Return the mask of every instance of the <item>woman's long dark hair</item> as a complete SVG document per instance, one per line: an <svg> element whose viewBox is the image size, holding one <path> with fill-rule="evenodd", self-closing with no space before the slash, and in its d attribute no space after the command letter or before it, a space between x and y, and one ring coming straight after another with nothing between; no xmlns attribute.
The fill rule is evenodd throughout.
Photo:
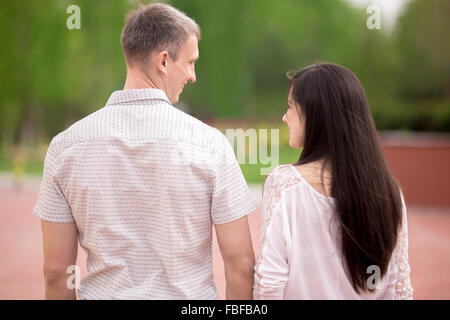
<svg viewBox="0 0 450 320"><path fill-rule="evenodd" d="M348 69L334 64L316 64L298 71L290 80L289 88L292 92L292 98L296 102L298 114L305 117L304 147L296 166L325 159L324 166L330 166L332 174L331 194L335 199L335 208L340 226L344 266L355 291L359 293L359 289L373 291L367 287L367 266L375 265L380 268L381 277L385 276L394 249L396 245L398 232L402 221L402 202L398 184L391 174L385 161L375 126L368 105L364 90L358 78Z"/></svg>

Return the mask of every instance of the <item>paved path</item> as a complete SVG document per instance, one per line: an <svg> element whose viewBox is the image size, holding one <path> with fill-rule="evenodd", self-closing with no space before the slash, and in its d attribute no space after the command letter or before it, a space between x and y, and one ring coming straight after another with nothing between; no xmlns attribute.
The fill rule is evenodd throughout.
<svg viewBox="0 0 450 320"><path fill-rule="evenodd" d="M0 181L0 250L2 257L0 261L0 299L40 299L44 298L42 268L42 242L39 218L31 214L36 199L39 185L39 179L33 179L20 190L14 190L9 181L3 177ZM416 299L450 299L450 225L450 208L440 208L418 207L409 206L408 220L409 219L410 262L412 270L411 276L414 289L414 295ZM220 298L224 298L225 289L223 263L215 240L213 250L215 276ZM249 215L250 224L255 252L257 251L260 221L259 210ZM82 276L86 274L84 251L79 248L79 258L77 264L82 268ZM252 192L256 200L260 199L260 188L252 188Z"/></svg>

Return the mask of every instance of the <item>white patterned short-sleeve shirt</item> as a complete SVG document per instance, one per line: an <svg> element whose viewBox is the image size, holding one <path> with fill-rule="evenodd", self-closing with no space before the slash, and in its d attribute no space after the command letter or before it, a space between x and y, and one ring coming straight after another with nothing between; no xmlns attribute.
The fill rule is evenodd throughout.
<svg viewBox="0 0 450 320"><path fill-rule="evenodd" d="M78 294L83 299L218 299L217 290L213 279L212 256L212 224L224 224L242 217L255 209L253 201L230 144L221 132L173 107L163 91L156 89L133 89L113 92L106 106L84 118L53 138L45 158L43 178L37 201L33 213L45 220L62 223L77 223L80 244L87 254L88 275L81 282Z"/></svg>

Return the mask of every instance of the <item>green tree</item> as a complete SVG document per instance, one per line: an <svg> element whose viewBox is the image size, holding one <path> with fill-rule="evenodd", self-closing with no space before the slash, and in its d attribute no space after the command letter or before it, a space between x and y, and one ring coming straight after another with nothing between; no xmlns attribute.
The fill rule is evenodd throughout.
<svg viewBox="0 0 450 320"><path fill-rule="evenodd" d="M398 95L409 105L410 113L414 115L414 121L413 128L417 130L450 130L450 41L450 22L448 18L450 14L450 3L445 0L412 0L399 20L396 36L398 40L398 50L401 58L398 68Z"/></svg>

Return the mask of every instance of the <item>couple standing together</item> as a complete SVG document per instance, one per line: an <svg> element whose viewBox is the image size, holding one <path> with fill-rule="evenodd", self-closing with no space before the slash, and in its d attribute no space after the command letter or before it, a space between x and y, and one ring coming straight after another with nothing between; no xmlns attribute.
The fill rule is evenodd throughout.
<svg viewBox="0 0 450 320"><path fill-rule="evenodd" d="M192 19L168 4L150 4L130 13L122 30L121 42L127 66L127 76L124 90L113 92L105 107L89 115L52 139L45 158L43 180L33 213L41 218L43 240L46 299L75 299L75 290L67 286L68 267L76 264L78 242L86 252L88 274L82 281L77 293L81 299L218 299L212 264L212 226L214 226L224 263L227 299L412 299L412 289L409 277L406 207L399 186L388 170L362 86L354 74L346 68L331 64L312 65L297 72L290 80L287 100L288 108L283 117L289 128L291 148L303 148L298 163L279 166L266 178L263 189L262 215L259 250L255 261L247 217L255 207L231 146L222 133L173 107L187 82L196 82L194 65L198 57L199 27Z"/></svg>

